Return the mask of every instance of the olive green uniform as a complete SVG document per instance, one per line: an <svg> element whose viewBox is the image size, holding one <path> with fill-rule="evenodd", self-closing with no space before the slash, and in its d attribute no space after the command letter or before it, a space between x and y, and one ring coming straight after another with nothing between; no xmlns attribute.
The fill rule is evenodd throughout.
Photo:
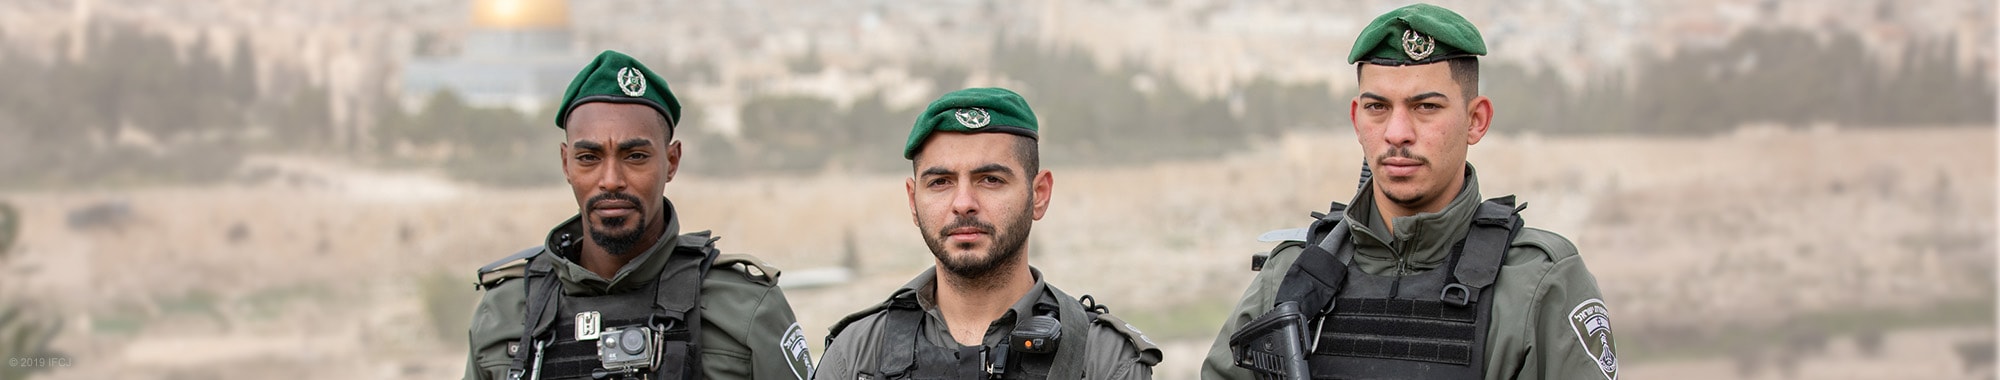
<svg viewBox="0 0 2000 380"><path fill-rule="evenodd" d="M1137 330L1109 314L1101 314L1089 327L1087 349L1082 352L1057 352L1056 355L1084 355L1083 377L1091 379L1151 379L1152 366L1162 358L1157 347ZM878 307L855 314L853 321L837 332L828 345L814 379L857 379L865 367L875 364L884 333L883 309ZM943 316L935 305L936 269L932 267L901 288L916 290L918 304L924 309L926 322L918 335L933 345L954 350L963 347L952 336ZM1030 291L1000 317L988 326L984 339L985 346L1001 346L1018 319L1033 313L1035 304L1048 297L1066 297L1044 283L1040 271L1030 268L1035 282Z"/></svg>
<svg viewBox="0 0 2000 380"><path fill-rule="evenodd" d="M698 342L704 379L803 379L812 372L805 339L784 294L776 284L780 271L746 255L721 255L701 283L701 328ZM513 360L509 352L523 334L527 295L515 265L525 267L527 260L520 260L480 280L487 289L471 321L465 380L504 379ZM557 262L556 277L565 295L584 297L632 291L651 280L648 276L666 266L668 254L679 241L680 223L669 201L665 217L668 224L658 242L620 269L612 279L604 279L545 245L538 256ZM585 237L582 222L574 216L550 232L550 242L562 236Z"/></svg>
<svg viewBox="0 0 2000 380"><path fill-rule="evenodd" d="M1600 331L1587 328L1585 321L1605 313L1599 289L1574 245L1560 235L1540 229L1524 228L1511 242L1495 284L1485 355L1484 379L1567 379L1616 378L1616 364L1607 323ZM1481 200L1475 173L1468 163L1463 189L1442 212L1394 218L1393 234L1389 233L1373 202L1373 181L1360 190L1344 213L1355 253L1352 264L1364 272L1384 276L1409 276L1444 265L1455 243L1465 236ZM1233 364L1229 339L1241 326L1272 309L1276 293L1288 270L1304 249L1291 243L1270 256L1220 330L1202 366L1202 379L1251 379L1250 372ZM1608 362L1609 370L1602 368L1599 363Z"/></svg>

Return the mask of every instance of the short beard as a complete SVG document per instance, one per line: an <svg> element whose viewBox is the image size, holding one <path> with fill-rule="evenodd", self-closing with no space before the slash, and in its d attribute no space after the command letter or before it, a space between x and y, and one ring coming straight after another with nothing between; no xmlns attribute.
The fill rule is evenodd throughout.
<svg viewBox="0 0 2000 380"><path fill-rule="evenodd" d="M1024 209L1023 213L1012 220L1004 231L997 230L990 224L971 218L960 217L950 224L924 236L925 242L939 262L939 270L961 281L955 285L979 288L998 286L1001 279L1023 253L1031 227L1030 210ZM957 258L950 255L943 241L951 230L965 227L973 227L994 236L994 244L986 258L974 257ZM967 248L962 243L958 249Z"/></svg>
<svg viewBox="0 0 2000 380"><path fill-rule="evenodd" d="M595 207L587 207L585 211L585 219L590 237L595 244L611 255L617 257L625 257L638 253L635 249L638 242L642 240L643 235L649 226L649 218L645 215L642 208L637 222L633 229L622 231L613 231L605 229L604 225L622 225L627 217L610 217L602 218L601 224L589 222L589 210ZM637 197L620 193L603 193L590 199L585 205L594 205L602 201L613 200L623 200L636 205L642 204Z"/></svg>

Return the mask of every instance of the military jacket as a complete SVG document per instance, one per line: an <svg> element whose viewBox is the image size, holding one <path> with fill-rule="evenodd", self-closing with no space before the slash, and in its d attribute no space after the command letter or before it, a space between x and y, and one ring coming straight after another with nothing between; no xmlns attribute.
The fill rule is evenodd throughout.
<svg viewBox="0 0 2000 380"><path fill-rule="evenodd" d="M748 255L719 255L701 284L699 348L703 379L806 379L812 371L808 343L782 290L776 285L780 271ZM471 380L505 379L513 360L512 353L526 351L517 346L526 320L526 289L519 273L528 260L504 264L499 270L481 275L481 286L485 290L473 316L468 334L469 348L464 379ZM670 201L665 215L668 225L659 241L607 280L586 269L557 248L562 240L584 238L581 217L572 217L549 232L548 242L536 255L557 261L554 278L561 282L561 292L573 296L589 296L634 291L662 267L680 239L680 223Z"/></svg>
<svg viewBox="0 0 2000 380"><path fill-rule="evenodd" d="M1573 243L1555 233L1530 227L1522 229L1510 244L1494 288L1484 361L1484 379L1616 379L1617 364L1607 308L1595 281ZM1455 243L1466 235L1481 200L1475 173L1468 164L1464 187L1444 211L1394 218L1394 233L1388 233L1372 199L1373 181L1365 185L1345 211L1350 242L1355 248L1352 265L1367 273L1383 276L1409 276L1443 266ZM1243 325L1269 311L1288 269L1303 251L1300 244L1282 244L1272 253L1225 321L1202 364L1202 379L1251 379L1251 373L1234 365L1228 339Z"/></svg>
<svg viewBox="0 0 2000 380"><path fill-rule="evenodd" d="M1084 352L1068 352L1058 351L1056 355L1083 355L1083 377L1089 379L1150 379L1153 365L1159 362L1161 355L1156 345L1130 325L1108 314L1101 314L1088 327L1088 343ZM875 362L886 330L883 308L877 307L850 316L847 324L831 337L815 379L855 379ZM898 290L916 290L918 303L925 313L923 328L917 335L933 346L951 349L963 348L952 336L943 316L934 303L936 288L936 268L930 268ZM1029 292L1000 317L988 326L984 339L986 345L993 346L1007 339L1017 320L1031 314L1038 301L1063 295L1044 282L1040 271L1030 268L1035 282Z"/></svg>

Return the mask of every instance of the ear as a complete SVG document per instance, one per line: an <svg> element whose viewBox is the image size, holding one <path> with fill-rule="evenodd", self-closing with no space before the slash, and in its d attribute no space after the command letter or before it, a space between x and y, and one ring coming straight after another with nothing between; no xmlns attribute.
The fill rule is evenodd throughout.
<svg viewBox="0 0 2000 380"><path fill-rule="evenodd" d="M569 153L570 148L567 142L559 142L559 147L558 151L559 157L559 167L562 169L566 182L573 186L574 186L574 181L571 175Z"/></svg>
<svg viewBox="0 0 2000 380"><path fill-rule="evenodd" d="M682 142L678 140L673 140L667 145L666 154L666 161L667 167L664 176L664 182L671 182L676 174L682 158Z"/></svg>
<svg viewBox="0 0 2000 380"><path fill-rule="evenodd" d="M1050 203L1053 189L1053 174L1048 170L1044 169L1039 171L1034 178L1032 191L1033 201L1033 219L1038 220L1042 219Z"/></svg>
<svg viewBox="0 0 2000 380"><path fill-rule="evenodd" d="M1479 96L1471 101L1470 108L1471 114L1467 139L1468 145L1477 144L1489 130L1490 123L1494 115L1494 111L1490 99L1484 96Z"/></svg>
<svg viewBox="0 0 2000 380"><path fill-rule="evenodd" d="M906 190L906 195L910 211L911 221L921 227L918 216L918 212L916 202L914 196L915 191L914 188L916 179L913 177L911 178L906 178L905 184Z"/></svg>
<svg viewBox="0 0 2000 380"><path fill-rule="evenodd" d="M1358 117L1357 115L1360 97L1351 98L1349 113L1351 126L1354 130L1356 136L1362 136L1360 124L1358 122Z"/></svg>

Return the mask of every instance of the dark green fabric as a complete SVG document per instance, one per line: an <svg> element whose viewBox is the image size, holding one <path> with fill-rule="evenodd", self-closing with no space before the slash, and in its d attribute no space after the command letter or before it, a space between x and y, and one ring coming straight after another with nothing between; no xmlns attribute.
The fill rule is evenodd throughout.
<svg viewBox="0 0 2000 380"><path fill-rule="evenodd" d="M1453 11L1433 5L1419 3L1396 9L1375 18L1358 36L1348 58L1349 64L1365 61L1372 64L1396 66L1433 63L1460 57L1485 55L1487 50L1480 32L1466 19Z"/></svg>
<svg viewBox="0 0 2000 380"><path fill-rule="evenodd" d="M642 104L653 108L664 116L671 126L678 124L682 108L664 80L635 59L617 51L607 50L601 53L580 71L569 85L560 104L560 110L555 119L557 127L565 129L570 112L579 105L592 102Z"/></svg>
<svg viewBox="0 0 2000 380"><path fill-rule="evenodd" d="M1008 133L1038 139L1038 123L1033 111L1019 94L1003 88L969 88L948 93L931 103L917 119L909 136L904 154L905 159L913 159L927 138L935 132L986 133L991 132Z"/></svg>

